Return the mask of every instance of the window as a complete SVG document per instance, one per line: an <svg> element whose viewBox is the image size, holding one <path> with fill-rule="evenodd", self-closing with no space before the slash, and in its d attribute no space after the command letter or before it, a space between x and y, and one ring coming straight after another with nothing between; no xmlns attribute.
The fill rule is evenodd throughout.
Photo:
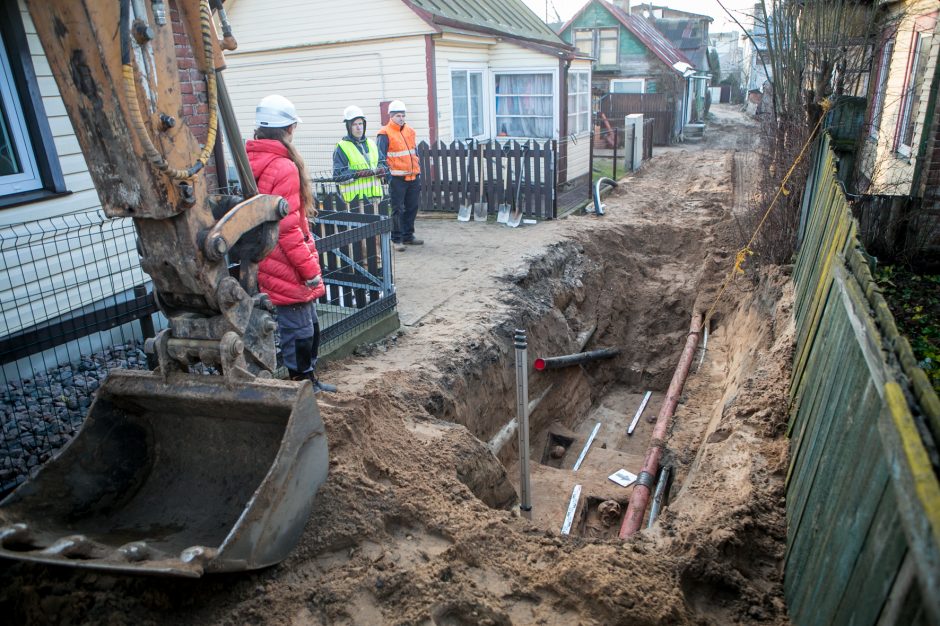
<svg viewBox="0 0 940 626"><path fill-rule="evenodd" d="M16 2L0 2L0 207L11 205L38 199L50 192L64 192L65 189L53 140L46 120Z"/></svg>
<svg viewBox="0 0 940 626"><path fill-rule="evenodd" d="M497 135L503 137L538 138L550 138L554 136L553 122L554 116L553 75L549 73L533 73L529 74L495 74L495 115Z"/></svg>
<svg viewBox="0 0 940 626"><path fill-rule="evenodd" d="M577 72L570 72L567 77L568 133L573 134L580 134L589 130L590 120L590 87L589 72L581 71Z"/></svg>
<svg viewBox="0 0 940 626"><path fill-rule="evenodd" d="M869 135L874 138L878 137L881 118L885 100L885 94L887 87L891 58L894 46L894 41L893 39L886 42L880 59L875 92L872 97L872 104Z"/></svg>
<svg viewBox="0 0 940 626"><path fill-rule="evenodd" d="M618 64L619 28L604 28L602 29L579 29L574 31L574 44L580 52L595 58L598 65L603 66L613 66Z"/></svg>
<svg viewBox="0 0 940 626"><path fill-rule="evenodd" d="M479 138L485 136L484 120L483 71L469 70L452 71L453 135L454 140L461 140L472 137Z"/></svg>
<svg viewBox="0 0 940 626"><path fill-rule="evenodd" d="M617 65L618 59L618 39L619 29L614 28L602 29L598 30L599 38L599 46L598 65L604 66Z"/></svg>
<svg viewBox="0 0 940 626"><path fill-rule="evenodd" d="M18 98L11 68L2 34L0 32L0 196L35 190L41 188L42 184L37 167L24 116Z"/></svg>
<svg viewBox="0 0 940 626"><path fill-rule="evenodd" d="M591 28L586 30L575 30L574 35L574 44L578 51L583 53L592 57L594 56L593 44L594 38L594 32Z"/></svg>
<svg viewBox="0 0 940 626"><path fill-rule="evenodd" d="M632 94L641 94L645 92L645 79L640 78L636 79L611 79L610 88L611 93Z"/></svg>
<svg viewBox="0 0 940 626"><path fill-rule="evenodd" d="M904 91L897 137L897 152L904 156L910 156L914 138L916 122L920 112L921 96L921 88L924 78L929 52L930 35L918 32L915 35L911 64Z"/></svg>

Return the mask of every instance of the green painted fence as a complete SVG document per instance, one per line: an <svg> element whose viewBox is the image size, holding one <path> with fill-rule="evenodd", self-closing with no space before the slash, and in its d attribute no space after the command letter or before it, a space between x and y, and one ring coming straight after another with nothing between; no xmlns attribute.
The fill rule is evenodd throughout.
<svg viewBox="0 0 940 626"><path fill-rule="evenodd" d="M830 137L824 134L820 139L804 200L801 245L794 270L797 341L791 385L790 466L787 481L787 550L785 558L785 592L791 621L797 625L940 624L940 490L936 442L940 433L940 402L914 358L907 340L900 336L884 300L872 278L868 260L856 237L857 227L836 176L837 160L830 148Z"/></svg>

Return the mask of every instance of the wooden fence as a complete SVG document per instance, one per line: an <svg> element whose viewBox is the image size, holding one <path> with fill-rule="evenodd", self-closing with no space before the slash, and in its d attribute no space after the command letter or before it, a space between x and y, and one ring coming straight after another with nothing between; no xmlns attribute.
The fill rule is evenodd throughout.
<svg viewBox="0 0 940 626"><path fill-rule="evenodd" d="M551 219L557 217L556 186L557 141L551 140L542 144L532 141L522 144L515 142L493 142L465 144L461 142L429 144L422 142L417 147L421 170L421 206L429 210L457 212L461 206L469 206L477 202L486 202L490 215L495 215L500 204L514 204L517 193L526 218Z"/></svg>
<svg viewBox="0 0 940 626"><path fill-rule="evenodd" d="M857 227L836 176L836 165L828 136L822 136L804 203L805 217L800 250L794 270L797 341L791 385L790 466L787 481L787 550L785 558L785 592L791 621L799 626L839 624L940 624L940 486L937 479L937 438L940 433L940 402L912 354L907 340L900 336L857 239Z"/></svg>
<svg viewBox="0 0 940 626"><path fill-rule="evenodd" d="M641 113L647 118L653 118L655 122L652 127L652 140L655 145L668 145L674 141L675 106L670 97L665 94L611 94L601 101L600 111L604 113L612 125L622 129L625 115Z"/></svg>

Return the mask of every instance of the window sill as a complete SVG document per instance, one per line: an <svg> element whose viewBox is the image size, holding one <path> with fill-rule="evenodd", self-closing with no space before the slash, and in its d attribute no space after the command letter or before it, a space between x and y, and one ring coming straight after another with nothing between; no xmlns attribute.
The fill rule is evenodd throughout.
<svg viewBox="0 0 940 626"><path fill-rule="evenodd" d="M71 195L74 192L68 191L59 192L42 189L12 194L4 196L0 196L0 209L10 208Z"/></svg>

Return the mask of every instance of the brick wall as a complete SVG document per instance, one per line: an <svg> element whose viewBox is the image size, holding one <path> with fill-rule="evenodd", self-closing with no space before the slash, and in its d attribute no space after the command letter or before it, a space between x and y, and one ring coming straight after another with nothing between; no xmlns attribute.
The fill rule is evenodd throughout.
<svg viewBox="0 0 940 626"><path fill-rule="evenodd" d="M171 3L171 15L179 72L180 91L182 98L182 105L178 116L189 128L201 145L205 143L208 133L209 113L206 82L203 74L198 68L193 50L175 3ZM219 187L214 158L210 156L205 168L208 188L211 192ZM197 42L201 37L198 32L193 35Z"/></svg>

